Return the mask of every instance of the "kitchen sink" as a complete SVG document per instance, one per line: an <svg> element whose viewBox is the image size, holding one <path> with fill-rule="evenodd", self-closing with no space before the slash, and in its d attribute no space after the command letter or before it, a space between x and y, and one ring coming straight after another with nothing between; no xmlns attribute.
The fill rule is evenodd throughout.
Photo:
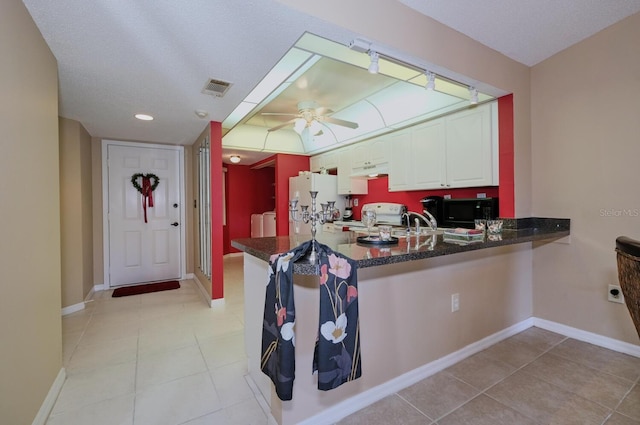
<svg viewBox="0 0 640 425"><path fill-rule="evenodd" d="M421 228L419 235L422 236L439 235L443 234L445 229L439 228L437 230L433 230L429 228ZM406 228L394 228L392 231L392 235L396 237L406 237L407 235ZM415 229L411 229L409 236L414 238L416 235Z"/></svg>

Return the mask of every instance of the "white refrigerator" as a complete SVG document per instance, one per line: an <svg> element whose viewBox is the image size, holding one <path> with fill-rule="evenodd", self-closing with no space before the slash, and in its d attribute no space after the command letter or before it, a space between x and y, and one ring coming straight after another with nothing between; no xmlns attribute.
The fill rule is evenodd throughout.
<svg viewBox="0 0 640 425"><path fill-rule="evenodd" d="M310 191L317 191L318 193L316 200L316 210L318 213L321 209L321 203L325 203L328 201L335 201L335 208L339 209L341 217L345 207L345 197L337 194L337 176L326 174L310 173L289 178L289 199L298 199L298 210L301 210L300 205L309 205L309 212L312 209ZM289 219L289 235L297 234L311 235L311 223L298 222L294 222L290 214ZM316 233L322 233L322 225L318 223L316 226Z"/></svg>

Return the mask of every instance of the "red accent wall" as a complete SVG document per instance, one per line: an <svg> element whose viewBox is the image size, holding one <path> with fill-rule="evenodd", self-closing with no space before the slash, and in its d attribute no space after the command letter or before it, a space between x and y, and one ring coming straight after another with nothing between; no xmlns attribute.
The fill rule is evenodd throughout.
<svg viewBox="0 0 640 425"><path fill-rule="evenodd" d="M275 157L276 206L276 235L281 236L288 235L289 227L289 223L288 219L289 213L288 209L289 197L289 177L297 176L300 171L307 171L310 167L309 156L282 154L277 154Z"/></svg>
<svg viewBox="0 0 640 425"><path fill-rule="evenodd" d="M513 95L509 94L498 99L499 147L499 182L500 216L507 218L515 218L514 162L514 125L513 102Z"/></svg>
<svg viewBox="0 0 640 425"><path fill-rule="evenodd" d="M211 198L212 202L211 209L211 220L212 280L212 299L221 299L224 295L224 282L223 277L224 273L223 262L223 208L222 204L223 196L223 172L221 159L222 157L222 141L221 122L210 121L210 158Z"/></svg>
<svg viewBox="0 0 640 425"><path fill-rule="evenodd" d="M494 197L498 196L498 187L483 187L456 189L438 190L403 191L399 192L388 192L388 176L372 179L368 181L368 195L353 195L352 199L358 199L358 206L353 208L355 219L359 220L362 217L360 213L362 205L366 203L383 202L388 202L405 204L410 211L421 212L423 208L420 200L427 196L443 196L446 194L450 194L452 198L476 198L478 193L485 193L487 197Z"/></svg>
<svg viewBox="0 0 640 425"><path fill-rule="evenodd" d="M250 220L251 215L275 210L275 167L267 167L253 170L250 166L230 164L226 166L226 204L227 210L225 232L224 253L241 252L230 245L231 240L239 238L247 238L251 236Z"/></svg>

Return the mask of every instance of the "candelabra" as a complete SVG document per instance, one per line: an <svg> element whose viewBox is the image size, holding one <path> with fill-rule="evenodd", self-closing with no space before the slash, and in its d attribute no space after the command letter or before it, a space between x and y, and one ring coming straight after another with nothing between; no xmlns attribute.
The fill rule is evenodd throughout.
<svg viewBox="0 0 640 425"><path fill-rule="evenodd" d="M321 203L321 209L318 213L316 210L316 199L318 192L316 191L310 191L312 202L310 212L308 205L302 205L300 210L297 209L298 200L294 199L290 200L289 205L290 214L293 221L298 222L311 223L312 249L308 257L311 264L316 264L318 261L316 246L316 226L318 223L322 224L333 221L336 217L336 211L334 207L336 201L329 201L326 203Z"/></svg>

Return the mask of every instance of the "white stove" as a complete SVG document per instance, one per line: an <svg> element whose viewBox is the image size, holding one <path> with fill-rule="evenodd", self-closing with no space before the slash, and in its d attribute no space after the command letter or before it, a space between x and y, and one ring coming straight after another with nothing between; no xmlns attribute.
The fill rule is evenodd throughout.
<svg viewBox="0 0 640 425"><path fill-rule="evenodd" d="M379 202L381 203L374 203L364 204L362 207L362 211L372 210L376 212L376 221L378 225L382 224L385 225L400 226L402 223L402 214L406 213L408 208L403 204Z"/></svg>

